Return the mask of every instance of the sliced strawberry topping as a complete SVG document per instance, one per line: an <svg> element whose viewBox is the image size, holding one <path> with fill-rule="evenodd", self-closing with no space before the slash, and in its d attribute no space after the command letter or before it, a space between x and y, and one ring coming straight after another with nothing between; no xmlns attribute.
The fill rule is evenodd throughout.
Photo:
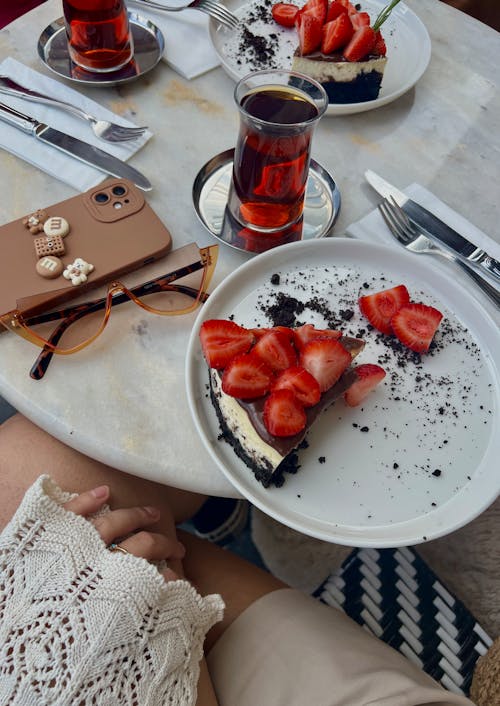
<svg viewBox="0 0 500 706"><path fill-rule="evenodd" d="M220 369L224 368L235 355L247 352L250 348L254 341L254 336L252 332L242 327L231 321L214 319L203 322L199 335L203 353L208 364L211 368Z"/></svg>
<svg viewBox="0 0 500 706"><path fill-rule="evenodd" d="M366 12L357 12L349 15L352 25L354 29L358 29L363 26L370 26L370 15Z"/></svg>
<svg viewBox="0 0 500 706"><path fill-rule="evenodd" d="M373 49L373 53L380 56L386 56L387 50L385 41L380 31L377 31L376 34L375 44Z"/></svg>
<svg viewBox="0 0 500 706"><path fill-rule="evenodd" d="M328 10L328 0L310 0L300 9L301 14L306 13L310 14L317 18L322 24L325 22Z"/></svg>
<svg viewBox="0 0 500 706"><path fill-rule="evenodd" d="M355 31L347 46L343 51L343 55L346 60L352 62L356 62L364 58L370 54L375 44L375 32L372 27L364 25Z"/></svg>
<svg viewBox="0 0 500 706"><path fill-rule="evenodd" d="M347 13L343 13L333 20L323 25L323 32L321 50L324 54L329 54L347 45L354 33L353 27Z"/></svg>
<svg viewBox="0 0 500 706"><path fill-rule="evenodd" d="M302 12L297 15L296 24L298 32L300 54L304 56L313 52L320 47L322 39L322 32L323 22L317 17L311 13L306 12Z"/></svg>
<svg viewBox="0 0 500 706"><path fill-rule="evenodd" d="M337 340L329 339L317 339L311 341L304 346L301 352L299 360L299 364L312 374L319 383L321 392L323 392L330 388L340 377L349 365L351 361L351 355Z"/></svg>
<svg viewBox="0 0 500 706"><path fill-rule="evenodd" d="M290 390L282 389L271 393L266 400L263 411L263 418L265 426L268 432L274 436L283 437L292 436L300 432L305 428L306 422L306 415L303 407L295 396Z"/></svg>
<svg viewBox="0 0 500 706"><path fill-rule="evenodd" d="M319 402L321 394L319 383L310 373L300 366L293 366L283 371L276 379L271 387L271 391L284 389L291 390L301 404L305 407L313 406Z"/></svg>
<svg viewBox="0 0 500 706"><path fill-rule="evenodd" d="M228 395L241 399L251 399L265 395L269 391L273 374L269 367L259 358L252 353L246 353L234 357L224 370L222 377L222 390Z"/></svg>
<svg viewBox="0 0 500 706"><path fill-rule="evenodd" d="M263 337L267 333L274 331L279 331L286 335L290 341L294 342L294 330L290 328L283 326L277 326L270 328L259 328L249 329L253 334L256 341Z"/></svg>
<svg viewBox="0 0 500 706"><path fill-rule="evenodd" d="M418 303L413 303L402 306L394 315L391 320L392 329L397 338L406 346L412 350L421 353L426 352L429 348L431 342L443 316L438 310L433 307Z"/></svg>
<svg viewBox="0 0 500 706"><path fill-rule="evenodd" d="M332 0L329 5L327 14L326 19L326 23L327 23L335 19L342 14L347 14L347 9L342 3L335 0Z"/></svg>
<svg viewBox="0 0 500 706"><path fill-rule="evenodd" d="M252 353L258 356L274 371L280 371L297 364L297 356L289 336L282 332L277 330L271 330L259 339L253 348Z"/></svg>
<svg viewBox="0 0 500 706"><path fill-rule="evenodd" d="M290 3L278 2L271 9L273 19L279 24L285 27L294 27L295 21L299 8L295 5Z"/></svg>
<svg viewBox="0 0 500 706"><path fill-rule="evenodd" d="M404 305L408 304L410 300L408 291L404 285L399 285L395 287L372 294L360 297L358 301L362 314L366 317L373 326L382 332L388 334L392 333L391 319L396 312Z"/></svg>
<svg viewBox="0 0 500 706"><path fill-rule="evenodd" d="M304 325L293 330L294 339L296 347L300 351L307 342L320 338L328 338L339 339L343 332L332 329L317 329L311 324L304 324Z"/></svg>
<svg viewBox="0 0 500 706"><path fill-rule="evenodd" d="M368 363L357 366L354 370L357 376L357 380L352 384L344 394L344 399L347 405L352 407L360 404L365 398L379 383L386 375L384 369L377 365Z"/></svg>

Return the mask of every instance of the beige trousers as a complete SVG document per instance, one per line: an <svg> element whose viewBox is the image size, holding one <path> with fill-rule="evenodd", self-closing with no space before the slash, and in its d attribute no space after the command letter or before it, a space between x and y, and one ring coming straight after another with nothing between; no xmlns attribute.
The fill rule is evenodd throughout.
<svg viewBox="0 0 500 706"><path fill-rule="evenodd" d="M210 652L207 661L220 706L472 706L472 702L466 698L447 692L399 653L372 636L341 612L293 589L281 589L268 594L253 604L232 623Z"/></svg>

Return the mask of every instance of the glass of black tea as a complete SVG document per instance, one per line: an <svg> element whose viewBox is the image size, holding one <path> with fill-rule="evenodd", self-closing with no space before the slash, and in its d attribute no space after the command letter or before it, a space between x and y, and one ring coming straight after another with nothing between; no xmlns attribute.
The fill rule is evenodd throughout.
<svg viewBox="0 0 500 706"><path fill-rule="evenodd" d="M133 39L130 29L126 6L124 0L63 0L64 17L70 58L78 66L88 71L101 73L115 71L129 63L133 55Z"/></svg>
<svg viewBox="0 0 500 706"><path fill-rule="evenodd" d="M328 106L328 98L322 86L310 78L296 72L280 70L266 70L253 73L240 80L235 89L234 98L239 110L240 126L234 157L232 178L222 231L222 238L243 249L260 252L284 243L300 239L302 231L302 214L309 169L312 136L316 125Z"/></svg>

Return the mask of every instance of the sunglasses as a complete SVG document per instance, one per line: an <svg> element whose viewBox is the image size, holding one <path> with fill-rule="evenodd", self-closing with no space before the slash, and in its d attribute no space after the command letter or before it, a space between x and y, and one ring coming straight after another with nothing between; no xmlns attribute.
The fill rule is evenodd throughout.
<svg viewBox="0 0 500 706"><path fill-rule="evenodd" d="M76 353L91 344L103 331L108 321L113 307L131 301L150 313L166 316L175 316L189 313L208 298L207 290L213 275L218 255L218 245L200 248L192 243L169 254L166 259L176 265L176 269L144 283L129 288L119 281L109 283L106 296L98 299L40 315L26 317L17 310L0 316L0 323L8 330L43 349L29 372L31 377L38 380L43 377L54 354L65 355Z"/></svg>

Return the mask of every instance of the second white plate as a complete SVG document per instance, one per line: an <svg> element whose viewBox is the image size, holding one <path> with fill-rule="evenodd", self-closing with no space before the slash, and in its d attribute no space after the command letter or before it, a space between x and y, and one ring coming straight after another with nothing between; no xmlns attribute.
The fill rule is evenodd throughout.
<svg viewBox="0 0 500 706"><path fill-rule="evenodd" d="M306 534L344 545L381 547L411 545L445 534L467 523L494 501L499 491L498 460L500 453L499 415L500 399L500 332L488 315L447 273L437 271L406 252L348 239L309 240L282 246L250 260L224 280L203 307L194 325L188 348L186 370L188 400L195 424L208 452L234 486L255 505L279 521ZM298 474L288 475L282 488L264 488L236 455L231 446L220 439L217 418L208 393L208 372L197 337L203 319L233 317L236 322L250 327L271 325L266 310L280 291L307 304L297 320L323 326L328 323L350 335L362 335L367 345L357 361L382 364L388 376L360 407L350 409L340 400L320 417L308 435L309 447L300 451ZM420 358L391 344L391 339L369 329L357 306L358 295L405 282L413 299L438 307L445 315L436 337L436 350ZM327 320L319 313L323 308L335 312L336 320ZM280 285L270 284L274 273L280 273Z"/></svg>
<svg viewBox="0 0 500 706"><path fill-rule="evenodd" d="M258 0L251 0L242 4L241 0L228 0L226 4L241 20L241 27L231 30L211 18L209 26L211 38L224 70L236 81L253 71L269 68L290 69L294 52L298 45L297 30L282 27L272 20L269 6ZM425 72L431 57L431 41L425 25L405 4L399 3L381 29L386 42L388 60L379 97L375 100L358 103L329 105L326 115L347 115L371 110L391 102L412 88ZM368 12L373 21L386 4L386 0L361 0L361 9ZM251 48L242 36L246 29L254 36ZM299 0L298 5L304 4L304 0Z"/></svg>

